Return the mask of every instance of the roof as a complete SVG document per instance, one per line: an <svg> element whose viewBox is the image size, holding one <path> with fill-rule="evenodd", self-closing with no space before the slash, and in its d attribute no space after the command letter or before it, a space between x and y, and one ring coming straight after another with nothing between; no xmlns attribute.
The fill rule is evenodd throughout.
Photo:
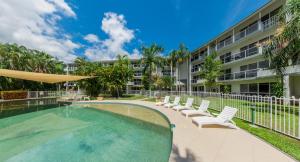
<svg viewBox="0 0 300 162"><path fill-rule="evenodd" d="M75 81L84 79L93 78L93 76L83 76L67 75L63 75L53 74L41 73L31 72L12 70L4 69L0 69L0 76L13 78L27 80L39 82L49 83L54 84L52 83L57 83L71 81Z"/></svg>

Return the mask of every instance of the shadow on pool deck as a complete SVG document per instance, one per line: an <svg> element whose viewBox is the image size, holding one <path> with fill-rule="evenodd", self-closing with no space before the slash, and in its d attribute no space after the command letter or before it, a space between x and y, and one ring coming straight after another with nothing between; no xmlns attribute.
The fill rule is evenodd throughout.
<svg viewBox="0 0 300 162"><path fill-rule="evenodd" d="M197 162L195 161L200 162L198 161L202 162L200 161L202 160L196 159L196 157L192 151L188 149L184 150L186 151L186 156L184 156L180 155L178 147L175 145L173 145L172 152L173 153L171 158L170 156L170 160L176 162Z"/></svg>

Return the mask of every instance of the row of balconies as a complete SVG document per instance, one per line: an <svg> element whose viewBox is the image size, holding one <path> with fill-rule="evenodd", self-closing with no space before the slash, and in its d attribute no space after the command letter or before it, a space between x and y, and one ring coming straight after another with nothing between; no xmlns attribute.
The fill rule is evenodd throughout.
<svg viewBox="0 0 300 162"><path fill-rule="evenodd" d="M261 54L262 54L262 47L254 47L250 48L246 50L233 54L232 54L228 56L223 57L223 59L220 55L220 59L223 64L229 63L231 62L240 60L254 55Z"/></svg>
<svg viewBox="0 0 300 162"><path fill-rule="evenodd" d="M207 56L207 52L204 53L200 55L197 55L191 58L191 62L198 61L204 61L205 57Z"/></svg>
<svg viewBox="0 0 300 162"><path fill-rule="evenodd" d="M263 22L259 21L255 22L255 23L248 26L248 27L241 31L235 34L234 33L234 37L231 36L230 38L220 42L217 45L217 50L219 50L232 44L235 42L240 40L255 32L259 31L263 31L278 24L279 20L278 16L276 15L275 15L264 21Z"/></svg>
<svg viewBox="0 0 300 162"><path fill-rule="evenodd" d="M142 82L135 82L131 81L126 84L129 86L142 86Z"/></svg>
<svg viewBox="0 0 300 162"><path fill-rule="evenodd" d="M250 78L257 77L258 75L258 69L254 69L252 70L242 71L240 72L225 74L219 77L218 79L219 81L230 80L237 80Z"/></svg>
<svg viewBox="0 0 300 162"><path fill-rule="evenodd" d="M263 69L257 68L259 69L255 69L243 71L233 73L225 74L219 77L217 81L221 82L228 81L234 81L245 80L250 79L248 80L259 78L272 77L276 76L275 72L273 70L267 69ZM286 74L291 75L298 73L300 73L300 65L297 65L293 66L288 66L286 69ZM200 84L204 82L204 80L202 79L194 79L190 82L192 82L192 84Z"/></svg>

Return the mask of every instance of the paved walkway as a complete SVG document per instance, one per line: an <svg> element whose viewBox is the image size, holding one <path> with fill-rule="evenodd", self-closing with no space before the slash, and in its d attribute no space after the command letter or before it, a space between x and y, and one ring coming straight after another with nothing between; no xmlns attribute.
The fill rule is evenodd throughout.
<svg viewBox="0 0 300 162"><path fill-rule="evenodd" d="M199 129L195 124L193 124L190 118L186 118L182 115L174 110L156 106L153 102L139 101L123 101L120 100L116 101L108 101L111 102L133 103L150 107L158 110L168 117L172 124L177 125L173 130L173 148L170 157L170 162L296 162L293 159L252 135L242 130L238 130L212 127Z"/></svg>

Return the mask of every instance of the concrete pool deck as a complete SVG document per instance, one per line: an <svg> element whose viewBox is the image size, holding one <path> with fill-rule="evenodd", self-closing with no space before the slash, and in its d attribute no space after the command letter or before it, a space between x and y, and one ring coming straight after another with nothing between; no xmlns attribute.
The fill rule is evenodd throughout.
<svg viewBox="0 0 300 162"><path fill-rule="evenodd" d="M191 118L186 118L182 114L171 109L168 109L161 106L155 106L155 103L146 101L128 100L106 100L102 102L128 103L142 105L158 110L168 117L171 123L176 125L173 131L173 146L169 161L172 162L297 162L295 160L263 141L243 130L237 129L239 130L216 127L212 127L199 129L196 124L192 123Z"/></svg>

